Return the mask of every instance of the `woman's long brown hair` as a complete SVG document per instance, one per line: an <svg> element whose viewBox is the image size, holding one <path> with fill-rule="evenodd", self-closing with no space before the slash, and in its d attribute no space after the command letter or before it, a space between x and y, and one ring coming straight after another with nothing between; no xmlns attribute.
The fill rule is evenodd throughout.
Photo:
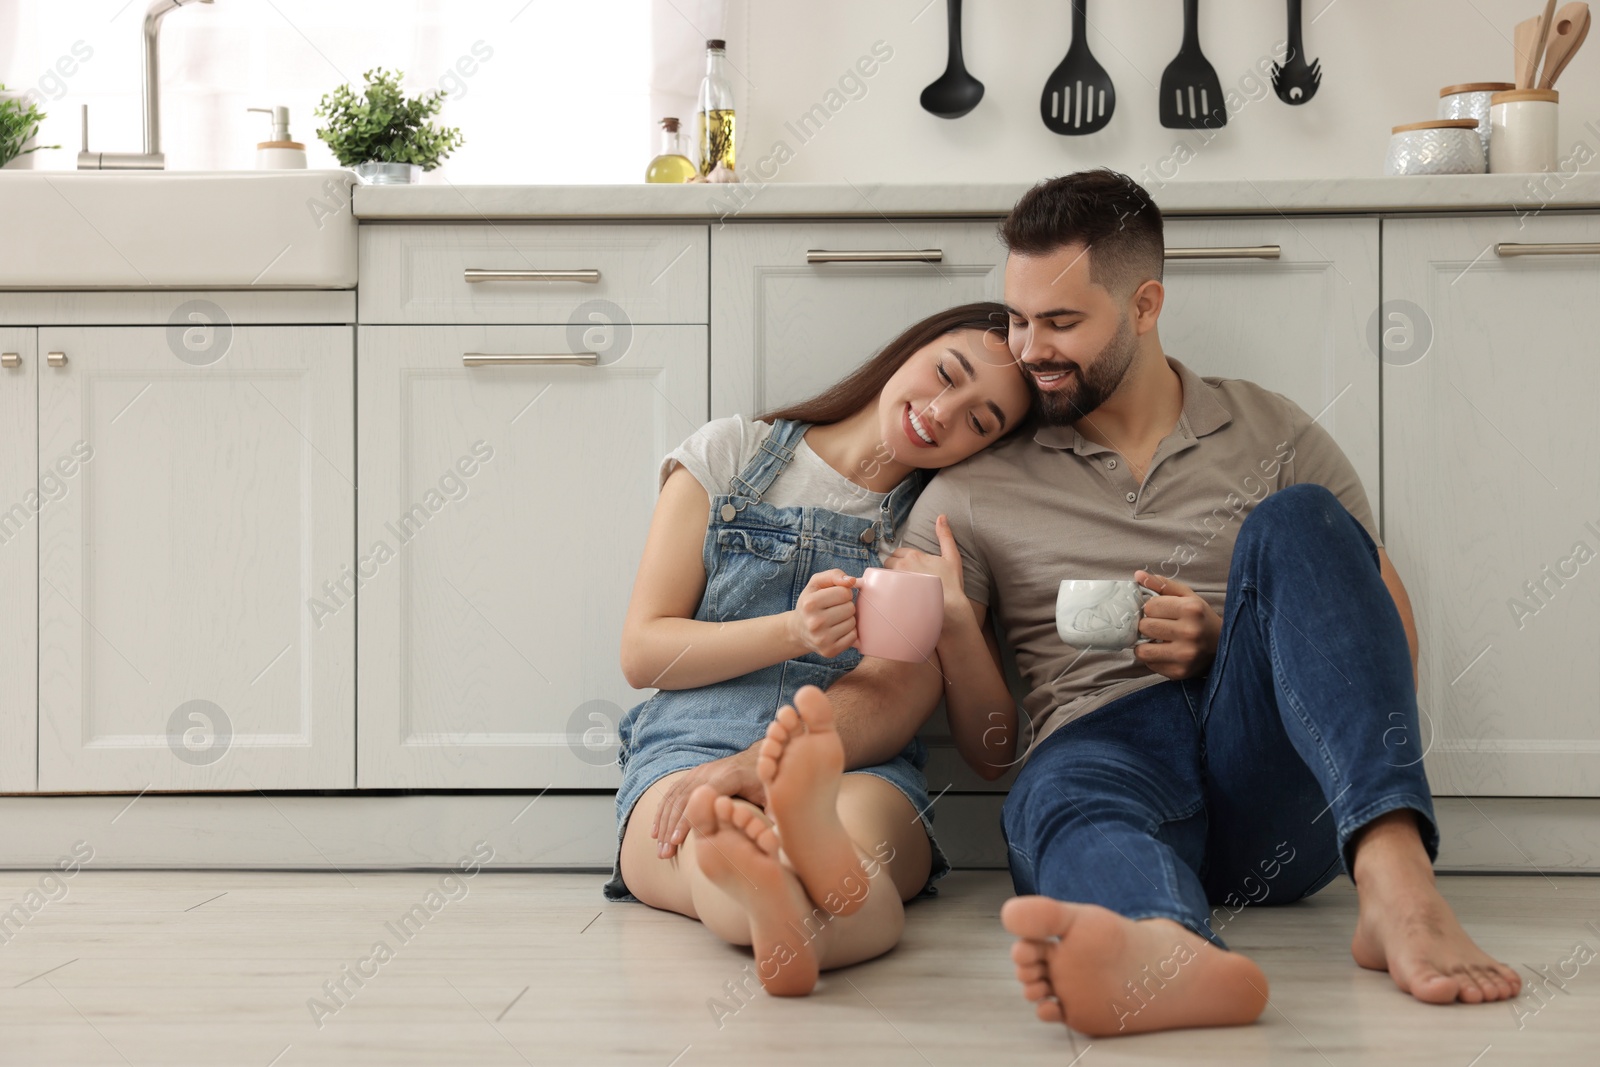
<svg viewBox="0 0 1600 1067"><path fill-rule="evenodd" d="M759 420L771 423L778 419L821 425L839 422L875 402L889 380L914 353L945 335L968 329L1005 331L1009 321L1004 305L994 302L977 302L954 307L931 315L906 329L879 352L833 386L810 398L760 415Z"/></svg>

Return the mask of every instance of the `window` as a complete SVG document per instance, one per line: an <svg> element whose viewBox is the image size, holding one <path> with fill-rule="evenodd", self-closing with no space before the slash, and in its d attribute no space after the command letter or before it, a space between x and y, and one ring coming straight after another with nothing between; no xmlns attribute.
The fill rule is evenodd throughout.
<svg viewBox="0 0 1600 1067"><path fill-rule="evenodd" d="M438 88L448 93L438 123L461 127L467 142L423 182L482 183L638 183L657 145L650 110L651 0L284 0L218 0L212 5L192 3L165 16L161 37L162 146L169 171L252 169L256 142L270 139L269 116L247 113L247 107L288 106L293 138L306 144L311 168L338 166L315 132L314 108L324 93L347 81L359 87L364 71L379 66L403 70L408 93ZM38 153L40 169L73 169L79 145L80 106L89 104L92 151L142 151L142 22L149 0L58 3L53 0L0 0L0 77L10 89L35 89L48 116L39 140L62 148Z"/></svg>

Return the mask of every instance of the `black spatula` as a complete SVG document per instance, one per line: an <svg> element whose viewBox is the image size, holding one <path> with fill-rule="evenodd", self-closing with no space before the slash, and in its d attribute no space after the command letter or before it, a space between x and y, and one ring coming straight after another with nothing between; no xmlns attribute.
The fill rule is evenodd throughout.
<svg viewBox="0 0 1600 1067"><path fill-rule="evenodd" d="M1227 110L1219 79L1213 67L1202 53L1198 33L1198 0L1184 0L1184 36L1180 52L1164 72L1160 88L1160 121L1163 127L1204 129L1224 126L1227 121Z"/></svg>
<svg viewBox="0 0 1600 1067"><path fill-rule="evenodd" d="M1115 90L1109 75L1090 52L1086 36L1086 0L1073 0L1073 41L1063 61L1050 75L1042 92L1041 113L1044 124L1053 132L1066 135L1082 135L1097 132L1109 123L1115 108Z"/></svg>

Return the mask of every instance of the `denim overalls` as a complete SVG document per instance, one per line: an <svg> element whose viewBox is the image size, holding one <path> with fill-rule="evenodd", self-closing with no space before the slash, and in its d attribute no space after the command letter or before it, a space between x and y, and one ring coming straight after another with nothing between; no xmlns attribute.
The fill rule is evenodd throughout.
<svg viewBox="0 0 1600 1067"><path fill-rule="evenodd" d="M888 494L875 521L844 515L819 507L773 507L761 498L791 461L809 424L779 419L756 455L733 481L727 494L712 496L703 556L707 584L695 619L718 623L791 611L812 575L835 567L859 578L868 566L880 566L875 542L898 531L932 472L915 471ZM791 703L797 690L808 683L826 689L858 664L862 655L853 647L830 659L811 653L725 681L693 689L660 691L628 712L618 725L622 783L616 798L619 849L628 816L642 793L662 776L741 752L762 738L780 706ZM933 867L922 895L933 894L932 884L950 869L932 834L930 802L923 773L927 749L916 737L892 761L852 772L874 774L897 787L920 814L933 846ZM618 863L604 891L609 900L636 900L623 884Z"/></svg>

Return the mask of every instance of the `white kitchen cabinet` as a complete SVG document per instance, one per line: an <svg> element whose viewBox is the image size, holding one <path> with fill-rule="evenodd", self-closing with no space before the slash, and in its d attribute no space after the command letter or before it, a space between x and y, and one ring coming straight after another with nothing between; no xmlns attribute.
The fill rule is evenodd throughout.
<svg viewBox="0 0 1600 1067"><path fill-rule="evenodd" d="M39 789L47 791L326 789L354 786L354 606L339 590L351 571L355 505L353 339L350 327L207 326L203 316L189 326L39 329L39 456L41 476L59 456L83 455L66 492L39 516Z"/></svg>
<svg viewBox="0 0 1600 1067"><path fill-rule="evenodd" d="M1551 214L1544 217L1409 219L1384 223L1384 294L1391 325L1431 333L1431 348L1420 342L1384 366L1384 461L1388 549L1411 594L1420 635L1420 693L1425 736L1404 752L1427 748L1426 766L1436 794L1600 796L1600 426L1593 417L1600 381L1593 343L1600 329L1600 215Z"/></svg>
<svg viewBox="0 0 1600 1067"><path fill-rule="evenodd" d="M1379 305L1379 220L1372 218L1269 218L1166 221L1165 300L1158 327L1164 351L1201 374L1246 379L1289 397L1333 435L1361 478L1375 516L1380 517L1380 359L1366 342L1365 327ZM1250 249L1277 249L1276 258L1253 258ZM1205 258L1177 258L1194 253Z"/></svg>
<svg viewBox="0 0 1600 1067"><path fill-rule="evenodd" d="M836 382L914 322L934 312L963 303L1002 298L1004 253L994 221L950 222L738 223L712 229L712 413L715 418L737 413L752 415L807 397ZM877 257L857 262L808 262L811 252ZM900 257L938 252L938 262L911 261Z"/></svg>
<svg viewBox="0 0 1600 1067"><path fill-rule="evenodd" d="M618 661L622 623L657 495L660 459L707 421L707 332L705 326L592 327L576 337L558 326L362 326L359 333L360 473L359 787L368 788L475 788L615 787L615 725L624 710L648 695L627 685ZM468 365L470 354L523 357L507 365ZM573 362L575 352L595 352L592 366Z"/></svg>
<svg viewBox="0 0 1600 1067"><path fill-rule="evenodd" d="M612 318L638 324L704 324L708 318L706 224L660 225L533 223L504 221L492 223L366 225L360 228L360 321L364 324L563 324L575 320L588 324L590 309L609 310Z"/></svg>
<svg viewBox="0 0 1600 1067"><path fill-rule="evenodd" d="M38 514L48 501L41 495L37 451L37 385L36 330L0 327L0 503L0 739L0 792L27 792L36 788L37 682L37 590ZM56 500L71 484L58 476L46 482L45 489Z"/></svg>

